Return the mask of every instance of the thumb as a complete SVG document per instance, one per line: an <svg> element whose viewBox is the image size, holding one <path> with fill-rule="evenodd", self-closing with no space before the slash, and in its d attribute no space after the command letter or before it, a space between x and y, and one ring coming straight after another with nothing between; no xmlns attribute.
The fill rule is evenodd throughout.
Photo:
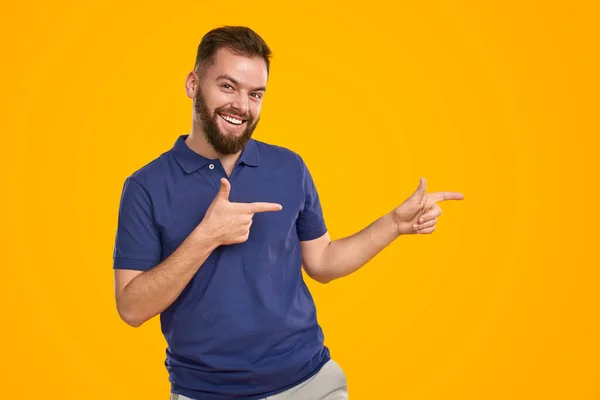
<svg viewBox="0 0 600 400"><path fill-rule="evenodd" d="M220 186L219 191L217 194L216 198L227 201L229 200L229 196L231 187L230 182L225 178L221 178L220 181Z"/></svg>
<svg viewBox="0 0 600 400"><path fill-rule="evenodd" d="M416 200L420 202L423 198L425 194L426 186L426 182L425 178L421 177L419 185L411 197L415 198Z"/></svg>

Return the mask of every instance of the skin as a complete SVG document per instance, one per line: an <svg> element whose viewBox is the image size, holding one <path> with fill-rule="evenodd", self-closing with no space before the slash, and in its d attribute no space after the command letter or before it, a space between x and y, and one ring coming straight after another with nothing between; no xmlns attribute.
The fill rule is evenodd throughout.
<svg viewBox="0 0 600 400"><path fill-rule="evenodd" d="M193 101L192 129L186 143L192 150L207 158L220 160L229 177L243 148L258 123L268 76L264 60L260 57L247 57L223 48L218 50L212 63L188 74L185 85L186 93ZM202 221L169 257L149 271L115 269L115 292L118 312L122 319L134 328L160 313L174 302L210 254L219 246L245 242L248 238L253 215L258 212L278 212L282 205L271 203L255 203L245 204L230 202L228 198L231 187L228 179L222 178L220 188ZM463 194L455 192L425 193L426 182L422 177L419 185L413 194L397 207L354 235L332 241L327 233L317 239L301 242L303 266L309 277L323 283L345 276L359 269L399 236L409 234L429 234L434 232L437 221L442 212L438 202L464 199ZM244 123L240 126L232 125L222 119L222 114L243 119Z"/></svg>

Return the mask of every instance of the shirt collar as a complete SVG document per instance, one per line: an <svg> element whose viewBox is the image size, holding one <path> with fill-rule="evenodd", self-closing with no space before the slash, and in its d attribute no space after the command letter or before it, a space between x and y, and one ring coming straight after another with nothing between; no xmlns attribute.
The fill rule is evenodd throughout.
<svg viewBox="0 0 600 400"><path fill-rule="evenodd" d="M209 162L215 160L208 159L189 148L185 141L189 135L180 135L177 139L171 151L175 159L188 175L189 174L201 168ZM259 163L258 149L254 139L250 138L245 146L236 164L243 163L250 166L256 167Z"/></svg>

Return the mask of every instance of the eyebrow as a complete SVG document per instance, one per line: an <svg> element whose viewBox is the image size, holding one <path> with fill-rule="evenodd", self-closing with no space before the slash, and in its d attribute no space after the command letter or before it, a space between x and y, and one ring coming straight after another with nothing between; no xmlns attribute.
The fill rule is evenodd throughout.
<svg viewBox="0 0 600 400"><path fill-rule="evenodd" d="M239 85L239 82L228 75L224 74L220 75L216 78L217 81L221 79L225 79L230 81L236 85ZM256 88L252 88L252 91L261 91L265 92L266 91L266 87L258 87Z"/></svg>

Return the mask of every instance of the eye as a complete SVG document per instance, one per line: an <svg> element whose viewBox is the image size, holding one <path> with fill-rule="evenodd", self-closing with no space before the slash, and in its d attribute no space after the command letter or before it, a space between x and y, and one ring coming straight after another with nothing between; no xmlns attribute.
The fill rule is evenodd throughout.
<svg viewBox="0 0 600 400"><path fill-rule="evenodd" d="M258 93L252 93L251 95L258 99L261 99L262 98L262 94Z"/></svg>
<svg viewBox="0 0 600 400"><path fill-rule="evenodd" d="M231 85L227 84L222 84L221 86L222 88L226 88L226 89L228 88L233 89L233 87Z"/></svg>

